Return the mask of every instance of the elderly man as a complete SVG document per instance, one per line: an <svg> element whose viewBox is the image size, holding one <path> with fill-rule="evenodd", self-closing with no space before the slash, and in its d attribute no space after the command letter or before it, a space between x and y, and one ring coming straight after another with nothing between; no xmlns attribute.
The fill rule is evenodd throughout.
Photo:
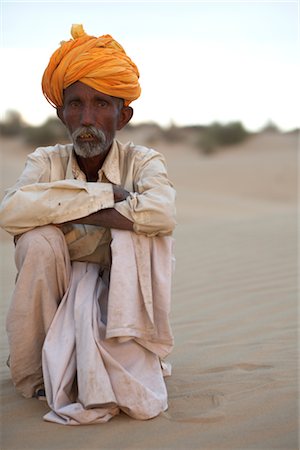
<svg viewBox="0 0 300 450"><path fill-rule="evenodd" d="M45 416L46 420L70 425L105 422L122 411L137 419L153 418L167 408L167 394L163 377L169 370L163 359L172 350L173 340L168 320L172 266L172 234L175 224L174 190L168 178L163 157L154 150L130 143L123 145L115 139L115 134L130 121L134 110L128 105L140 95L138 69L118 43L109 34L98 38L86 34L81 25L73 25L71 39L54 52L44 73L42 86L45 97L56 108L58 117L67 127L72 144L41 148L29 155L25 168L15 186L8 190L1 206L0 222L2 227L15 237L16 251L17 280L7 319L11 375L17 390L25 397L42 397L45 389L51 411Z"/></svg>

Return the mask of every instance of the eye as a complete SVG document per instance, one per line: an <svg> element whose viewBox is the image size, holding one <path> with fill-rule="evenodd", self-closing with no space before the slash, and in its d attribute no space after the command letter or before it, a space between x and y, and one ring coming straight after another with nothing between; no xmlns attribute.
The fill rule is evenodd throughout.
<svg viewBox="0 0 300 450"><path fill-rule="evenodd" d="M71 100L73 101L70 101L68 105L70 108L75 109L79 107L80 105L80 101L76 100Z"/></svg>
<svg viewBox="0 0 300 450"><path fill-rule="evenodd" d="M96 102L97 107L102 108L106 108L108 107L108 103L107 101L102 99L98 99Z"/></svg>

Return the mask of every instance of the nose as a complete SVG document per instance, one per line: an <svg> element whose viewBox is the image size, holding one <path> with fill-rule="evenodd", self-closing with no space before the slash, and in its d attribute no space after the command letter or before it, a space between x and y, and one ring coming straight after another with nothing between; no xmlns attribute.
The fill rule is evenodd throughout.
<svg viewBox="0 0 300 450"><path fill-rule="evenodd" d="M81 112L81 125L86 127L95 125L95 123L93 111L91 107L87 105L85 106L84 106Z"/></svg>

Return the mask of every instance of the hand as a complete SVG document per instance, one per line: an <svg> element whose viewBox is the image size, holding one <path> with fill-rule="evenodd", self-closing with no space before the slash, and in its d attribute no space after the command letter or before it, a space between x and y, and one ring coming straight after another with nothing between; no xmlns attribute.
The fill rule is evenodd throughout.
<svg viewBox="0 0 300 450"><path fill-rule="evenodd" d="M129 192L120 186L114 185L113 186L114 199L115 203L125 200L130 194Z"/></svg>

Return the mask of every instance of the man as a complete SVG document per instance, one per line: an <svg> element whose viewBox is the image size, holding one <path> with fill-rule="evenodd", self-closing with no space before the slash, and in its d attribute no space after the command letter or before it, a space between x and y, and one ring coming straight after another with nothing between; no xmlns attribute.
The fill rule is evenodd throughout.
<svg viewBox="0 0 300 450"><path fill-rule="evenodd" d="M10 369L16 389L26 397L41 396L45 386L48 403L52 410L44 419L66 424L105 422L121 411L139 419L149 419L167 408L167 395L163 379L162 360L172 349L173 340L168 321L172 256L172 232L175 226L175 192L168 178L163 157L156 151L130 143L123 145L115 139L115 134L129 122L133 114L130 103L140 96L138 69L118 43L109 35L97 38L86 34L81 25L72 25L72 39L62 43L52 56L43 76L42 86L45 97L56 108L58 117L67 127L72 143L38 149L28 156L26 166L15 186L8 190L1 206L0 225L15 238L18 276L7 320L7 328L10 351Z"/></svg>

